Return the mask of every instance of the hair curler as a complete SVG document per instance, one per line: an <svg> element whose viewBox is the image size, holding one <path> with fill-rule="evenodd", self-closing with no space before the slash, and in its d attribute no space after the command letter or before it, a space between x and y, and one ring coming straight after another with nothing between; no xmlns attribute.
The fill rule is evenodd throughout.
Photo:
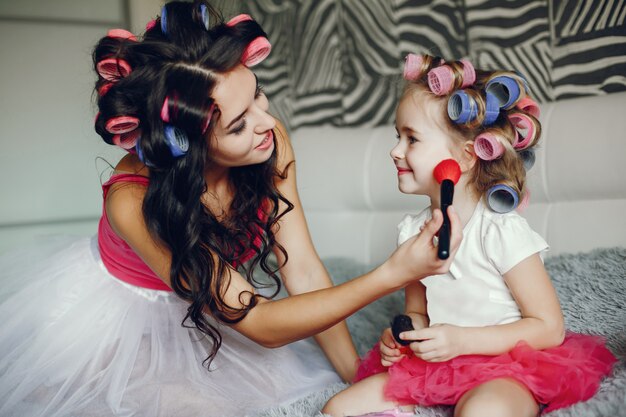
<svg viewBox="0 0 626 417"><path fill-rule="evenodd" d="M230 19L225 25L231 27L236 25L241 22L245 21L249 21L253 20L251 16L247 14L240 14Z"/></svg>
<svg viewBox="0 0 626 417"><path fill-rule="evenodd" d="M113 143L118 146L128 151L135 147L141 135L140 129L136 129L126 133L118 134L114 135L112 139Z"/></svg>
<svg viewBox="0 0 626 417"><path fill-rule="evenodd" d="M439 259L448 259L450 252L450 221L447 212L448 206L452 205L454 192L454 186L458 181L461 175L461 170L459 164L453 159L445 159L438 164L434 169L433 174L437 182L441 184L440 197L440 205L443 215L443 223L438 233L438 255Z"/></svg>
<svg viewBox="0 0 626 417"><path fill-rule="evenodd" d="M504 147L496 135L488 131L481 133L474 139L474 143L473 145L475 154L481 159L486 161L490 161L498 158L502 155L504 151Z"/></svg>
<svg viewBox="0 0 626 417"><path fill-rule="evenodd" d="M149 31L155 27L157 22L156 23L156 19L151 19L153 20L148 21L145 27L145 30L148 31Z"/></svg>
<svg viewBox="0 0 626 417"><path fill-rule="evenodd" d="M119 78L123 78L127 76L132 72L132 68L125 60L116 58L105 58L97 63L96 68L99 75L103 78L109 81L117 81Z"/></svg>
<svg viewBox="0 0 626 417"><path fill-rule="evenodd" d="M172 156L176 158L185 155L189 148L189 142L185 132L178 128L172 125L166 124L164 130L164 135L166 139L167 144L171 152Z"/></svg>
<svg viewBox="0 0 626 417"><path fill-rule="evenodd" d="M521 95L524 93L521 89L518 80L510 76L504 75L495 77L488 81L485 87L485 91L494 95L498 101L500 108L509 109L513 107L519 100Z"/></svg>
<svg viewBox="0 0 626 417"><path fill-rule="evenodd" d="M113 82L107 82L103 84L97 89L99 97L106 95L106 94L114 84Z"/></svg>
<svg viewBox="0 0 626 417"><path fill-rule="evenodd" d="M404 346L408 346L413 341L400 339L399 335L403 332L408 331L414 330L411 318L408 315L400 314L395 316L391 324L392 333L394 338L400 345Z"/></svg>
<svg viewBox="0 0 626 417"><path fill-rule="evenodd" d="M487 91L485 102L485 115L484 119L482 123L483 126L487 126L492 125L496 121L499 116L500 112L499 102L497 98L491 93Z"/></svg>
<svg viewBox="0 0 626 417"><path fill-rule="evenodd" d="M458 124L462 124L474 120L477 116L477 105L474 99L463 90L457 90L449 98L447 107L448 115L452 121Z"/></svg>
<svg viewBox="0 0 626 417"><path fill-rule="evenodd" d="M136 129L139 125L139 119L135 117L129 116L117 116L106 121L105 128L110 134L122 134L130 132Z"/></svg>
<svg viewBox="0 0 626 417"><path fill-rule="evenodd" d="M535 124L530 117L522 113L514 113L507 116L513 126L515 131L515 139L513 145L515 149L521 150L526 148L531 145L535 138L536 133Z"/></svg>
<svg viewBox="0 0 626 417"><path fill-rule="evenodd" d="M516 209L519 213L521 213L526 210L529 204L530 196L530 192L527 188L522 199Z"/></svg>
<svg viewBox="0 0 626 417"><path fill-rule="evenodd" d="M208 31L210 27L210 16L208 8L205 4L200 4L199 9L200 14L204 28Z"/></svg>
<svg viewBox="0 0 626 417"><path fill-rule="evenodd" d="M529 171L534 165L536 160L535 150L531 148L529 149L525 149L519 152L519 155L522 159L525 171Z"/></svg>
<svg viewBox="0 0 626 417"><path fill-rule="evenodd" d="M410 53L406 56L405 60L403 72L403 78L408 81L412 81L416 80L420 77L423 66L423 56Z"/></svg>
<svg viewBox="0 0 626 417"><path fill-rule="evenodd" d="M125 39L133 41L137 41L137 40L136 36L132 33L124 29L111 29L107 32L107 36L113 38L118 38Z"/></svg>
<svg viewBox="0 0 626 417"><path fill-rule="evenodd" d="M440 96L448 94L454 87L455 82L454 71L449 65L443 65L432 69L428 73L428 84L431 91L435 94ZM473 85L476 79L475 70L472 64L466 60L461 60L463 67L463 71L461 88L464 88Z"/></svg>
<svg viewBox="0 0 626 417"><path fill-rule="evenodd" d="M167 5L163 5L161 9L160 22L161 32L162 30L163 34L167 34Z"/></svg>
<svg viewBox="0 0 626 417"><path fill-rule="evenodd" d="M519 101L516 105L517 108L523 111L528 113L539 120L540 114L540 109L538 105L534 100L527 96Z"/></svg>
<svg viewBox="0 0 626 417"><path fill-rule="evenodd" d="M506 213L512 211L518 206L519 198L518 193L511 187L505 184L498 184L491 187L487 192L487 203L493 212L502 213Z"/></svg>
<svg viewBox="0 0 626 417"><path fill-rule="evenodd" d="M259 36L252 41L246 48L241 58L241 62L247 67L252 67L256 65L262 61L270 54L271 50L271 45L268 39L262 36Z"/></svg>

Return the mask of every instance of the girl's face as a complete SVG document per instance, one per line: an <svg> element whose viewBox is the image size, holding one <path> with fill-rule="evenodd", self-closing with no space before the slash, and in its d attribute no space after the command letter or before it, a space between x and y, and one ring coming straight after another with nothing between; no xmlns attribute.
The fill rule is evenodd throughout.
<svg viewBox="0 0 626 417"><path fill-rule="evenodd" d="M436 199L439 192L439 185L434 178L433 171L436 165L443 159L454 158L451 150L453 146L451 139L442 126L443 122L438 123L441 110L433 99L423 96L409 93L404 95L400 102L396 112L396 127L398 142L390 153L398 172L398 185L401 192L408 194L415 194L428 196L432 199Z"/></svg>
<svg viewBox="0 0 626 417"><path fill-rule="evenodd" d="M239 65L234 70L222 75L214 90L212 95L220 112L218 117L214 121L212 133L209 139L210 155L213 162L219 166L227 168L262 163L269 159L274 149L274 138L272 130L276 126L276 121L268 112L268 100L262 91L254 74L243 65Z"/></svg>

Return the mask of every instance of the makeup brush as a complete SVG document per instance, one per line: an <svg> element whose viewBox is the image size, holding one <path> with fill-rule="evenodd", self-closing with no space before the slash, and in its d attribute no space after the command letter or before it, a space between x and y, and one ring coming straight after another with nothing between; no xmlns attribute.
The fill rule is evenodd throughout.
<svg viewBox="0 0 626 417"><path fill-rule="evenodd" d="M447 212L447 208L453 203L454 186L458 181L461 175L461 170L459 164L453 159L447 159L440 162L434 169L433 173L436 180L441 185L440 200L440 204L443 217L443 223L438 233L438 255L439 259L447 259L450 254L450 221Z"/></svg>

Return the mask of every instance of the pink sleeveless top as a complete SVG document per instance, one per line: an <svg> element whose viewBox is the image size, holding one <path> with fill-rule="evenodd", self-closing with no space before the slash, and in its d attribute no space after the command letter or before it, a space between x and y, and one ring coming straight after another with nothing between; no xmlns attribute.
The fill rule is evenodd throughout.
<svg viewBox="0 0 626 417"><path fill-rule="evenodd" d="M117 235L109 223L105 207L106 198L111 185L118 182L136 183L147 186L150 178L133 174L114 174L103 186L103 210L98 229L98 245L102 261L107 270L118 279L132 285L149 289L167 291L172 291L145 263L124 240ZM255 254L254 250L250 250L238 258L238 264L243 263L251 259ZM253 239L253 245L260 248L261 238L258 233ZM259 209L260 219L265 217L263 210Z"/></svg>

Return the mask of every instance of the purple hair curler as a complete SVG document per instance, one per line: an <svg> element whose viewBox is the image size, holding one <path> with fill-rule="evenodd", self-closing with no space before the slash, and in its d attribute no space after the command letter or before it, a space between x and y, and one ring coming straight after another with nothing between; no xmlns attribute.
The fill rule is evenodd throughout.
<svg viewBox="0 0 626 417"><path fill-rule="evenodd" d="M189 143L188 139L186 135L183 131L172 125L167 124L164 129L164 134L169 148L171 152L172 156L176 158L185 155L189 148Z"/></svg>
<svg viewBox="0 0 626 417"><path fill-rule="evenodd" d="M105 58L97 63L96 69L99 75L103 78L109 81L116 81L120 78L123 78L127 76L132 72L132 68L130 66L125 60L116 58Z"/></svg>
<svg viewBox="0 0 626 417"><path fill-rule="evenodd" d="M110 119L106 122L105 128L109 133L114 134L122 134L130 132L136 129L139 125L139 119L135 117L129 116L117 116Z"/></svg>
<svg viewBox="0 0 626 417"><path fill-rule="evenodd" d="M527 115L520 113L513 113L508 116L509 121L512 123L516 133L515 140L513 144L515 149L521 150L526 148L534 141L536 132L534 123Z"/></svg>
<svg viewBox="0 0 626 417"><path fill-rule="evenodd" d="M210 26L210 17L208 9L206 5L204 4L200 4L199 9L202 20L203 25L206 30L209 30Z"/></svg>
<svg viewBox="0 0 626 417"><path fill-rule="evenodd" d="M483 126L487 126L492 125L496 121L498 117L500 112L499 103L497 99L494 95L487 91L486 96L486 102L485 117L482 124Z"/></svg>
<svg viewBox="0 0 626 417"><path fill-rule="evenodd" d="M502 75L503 76L498 76L488 81L485 87L485 91L494 95L498 101L500 108L509 109L514 106L519 99L522 92L520 88L520 85L516 79L510 76Z"/></svg>
<svg viewBox="0 0 626 417"><path fill-rule="evenodd" d="M417 80L421 74L421 70L423 66L423 56L410 53L406 56L405 60L403 72L403 78L408 81Z"/></svg>
<svg viewBox="0 0 626 417"><path fill-rule="evenodd" d="M160 22L161 30L163 34L167 34L167 9L166 5L163 5L161 11Z"/></svg>
<svg viewBox="0 0 626 417"><path fill-rule="evenodd" d="M242 56L241 61L246 67L252 67L256 65L265 59L269 54L271 50L271 45L266 37L259 36L252 41L246 48Z"/></svg>
<svg viewBox="0 0 626 417"><path fill-rule="evenodd" d="M121 134L117 134L113 136L112 140L114 144L128 151L135 147L141 135L140 129L135 129L133 131Z"/></svg>
<svg viewBox="0 0 626 417"><path fill-rule="evenodd" d="M539 120L540 114L540 109L538 105L534 100L527 96L523 98L517 103L516 107L521 110L526 112Z"/></svg>
<svg viewBox="0 0 626 417"><path fill-rule="evenodd" d="M132 33L124 29L111 29L107 32L107 36L113 38L118 38L125 39L133 41L137 41L137 40L136 36Z"/></svg>
<svg viewBox="0 0 626 417"><path fill-rule="evenodd" d="M462 90L457 90L449 97L447 108L448 114L451 120L456 123L461 124L474 120L477 116L477 106L474 99Z"/></svg>
<svg viewBox="0 0 626 417"><path fill-rule="evenodd" d="M519 151L519 155L522 159L525 171L529 171L534 165L536 160L536 157L535 150L532 148L528 149L525 149L520 152Z"/></svg>
<svg viewBox="0 0 626 417"><path fill-rule="evenodd" d="M518 206L519 200L518 193L510 186L503 184L499 184L491 187L487 192L487 203L493 212L502 213L507 213L513 210Z"/></svg>
<svg viewBox="0 0 626 417"><path fill-rule="evenodd" d="M504 147L496 135L488 131L480 133L475 139L473 145L475 154L481 159L486 161L490 161L498 158L502 155L504 151Z"/></svg>

